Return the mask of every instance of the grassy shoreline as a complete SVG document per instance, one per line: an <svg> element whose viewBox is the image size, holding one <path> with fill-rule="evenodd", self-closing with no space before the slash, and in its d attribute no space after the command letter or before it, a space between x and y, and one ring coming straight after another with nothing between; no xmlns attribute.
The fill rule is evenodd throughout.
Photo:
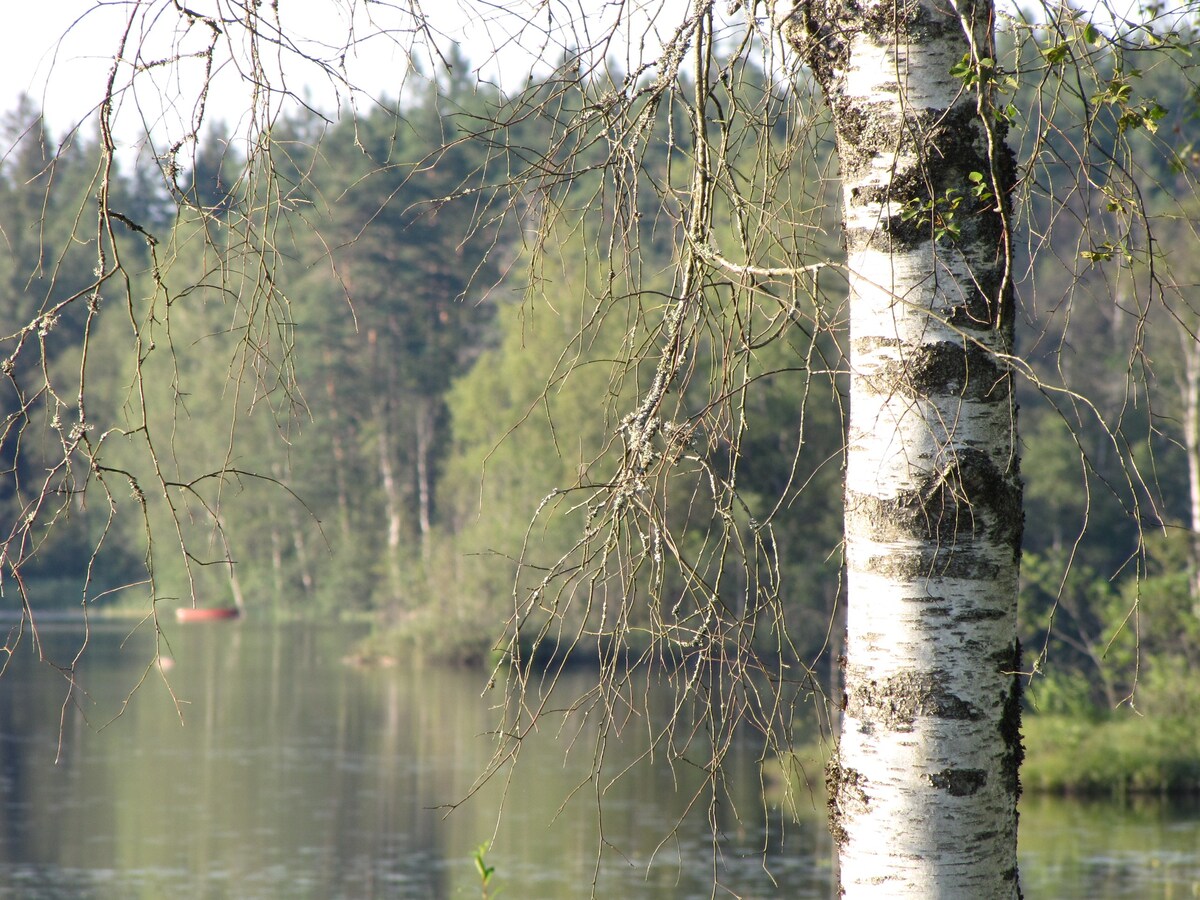
<svg viewBox="0 0 1200 900"><path fill-rule="evenodd" d="M1120 799L1136 796L1176 797L1200 795L1200 723L1186 716L1149 717L1126 709L1094 717L1036 714L1026 714L1023 728L1026 756L1020 774L1025 794ZM823 772L832 748L827 742L798 746L788 759L774 758L764 763L764 778L778 800L789 785L798 796L823 792Z"/></svg>
<svg viewBox="0 0 1200 900"><path fill-rule="evenodd" d="M1133 711L1123 710L1096 718L1037 715L1028 715L1024 725L1026 757L1020 778L1027 792L1071 795L1121 797L1134 794L1156 794L1161 795L1200 794L1200 723L1183 716L1140 716Z"/></svg>

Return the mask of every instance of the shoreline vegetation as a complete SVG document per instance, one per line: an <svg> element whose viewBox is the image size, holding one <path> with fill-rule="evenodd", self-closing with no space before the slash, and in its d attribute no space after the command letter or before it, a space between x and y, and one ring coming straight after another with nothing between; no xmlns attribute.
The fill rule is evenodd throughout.
<svg viewBox="0 0 1200 900"><path fill-rule="evenodd" d="M1139 796L1200 798L1200 716L1193 713L1188 697L1165 697L1152 680L1136 706L1124 705L1109 710L1078 704L1068 711L1041 712L1027 708L1022 725L1026 756L1020 773L1025 794L1120 799ZM356 668L392 668L399 659L418 659L419 663L485 669L501 661L500 652L421 653L423 643L399 631L375 630L350 647L342 661ZM790 788L792 803L824 792L824 768L832 748L828 740L798 745L788 758L772 757L763 762L763 781L772 802L785 802ZM601 664L603 656L595 644L566 651L559 648L525 648L526 662L541 669L573 669ZM100 620L145 619L147 610L123 605L94 608L88 615ZM64 609L40 612L38 622L57 623L83 620L83 612ZM369 617L359 614L344 618L370 625ZM174 605L163 604L159 615L169 615ZM628 646L622 652L633 658L641 654ZM1157 709L1169 702L1175 712ZM265 620L281 622L276 615Z"/></svg>
<svg viewBox="0 0 1200 900"><path fill-rule="evenodd" d="M1200 796L1200 715L1193 715L1187 698L1164 696L1157 679L1151 679L1139 689L1139 705L1124 704L1109 710L1079 701L1067 711L1038 711L1029 700L1022 725L1025 755L1021 771L1021 783L1025 794L1123 799L1132 796ZM825 741L798 746L787 760L777 757L765 760L763 773L768 795L781 800L785 783L793 789L793 800L824 791L824 771L832 745ZM352 658L357 666L382 666L421 645L402 635L384 632L370 635L359 643ZM601 664L604 655L594 644L564 652L560 647L525 648L525 660L540 669L577 668ZM429 663L476 666L495 665L501 658L497 650L486 656L425 656ZM625 647L623 653L634 659L646 649Z"/></svg>
<svg viewBox="0 0 1200 900"><path fill-rule="evenodd" d="M1025 716L1023 736L1026 753L1020 776L1025 795L1123 800L1141 797L1200 799L1200 721L1185 715L1147 717L1125 706L1112 711L1076 716L1031 713ZM824 797L824 769L832 748L828 742L799 745L787 758L775 757L763 762L763 778L772 802L807 802L811 796Z"/></svg>
<svg viewBox="0 0 1200 900"><path fill-rule="evenodd" d="M1026 792L1076 796L1109 796L1117 799L1135 795L1200 796L1200 722L1188 715L1142 715L1126 706L1091 718L1056 715L1027 715L1024 727L1026 754L1020 778Z"/></svg>
<svg viewBox="0 0 1200 900"><path fill-rule="evenodd" d="M223 126L206 131L180 183L197 208L183 214L166 188L133 172L112 174L126 214L150 229L111 235L131 269L128 295L149 306L137 334L151 346L170 302L172 340L139 362L128 358L129 322L110 297L95 329L78 299L91 292L98 249L78 232L78 213L95 173L88 141L61 141L29 99L0 121L11 148L0 164L0 214L17 224L0 263L10 302L0 312L0 333L17 341L7 378L16 489L0 501L6 522L21 523L32 509L55 510L54 521L22 527L22 582L8 581L7 620L114 619L147 629L187 604L216 605L244 596L248 622L361 622L371 636L343 652L353 665L381 667L407 660L484 668L502 661L504 623L519 614L527 634L590 635L617 627L632 642L620 651L592 636L573 651L525 649L520 665L594 667L619 652L635 660L650 648L651 629L713 659L724 648L707 633L709 608L742 617L748 598L770 599L770 615L754 609L754 635L735 629L767 661L788 654L835 668L844 596L843 561L843 283L834 279L795 299L795 315L822 325L813 335L783 324L774 287L738 299L756 338L735 382L721 383L722 336L714 331L646 448L665 475L651 492L663 525L613 545L650 564L629 566L626 581L587 582L592 496L622 467L629 434L623 423L655 374L639 354L661 342L658 327L676 253L656 185L675 185L688 166L677 153L648 155L626 198L637 265L620 257L616 282L596 262L616 217L592 206L608 144L589 132L575 178L554 201L565 215L532 246L487 173L523 169L520 147L544 146L563 126L557 114L525 115L559 90L554 76L508 98L446 72L426 80L419 97L330 125L307 112L277 124L298 215L281 221L274 285L286 299L289 390L246 408L228 388L232 363L249 350L228 289L241 264L213 270L210 255L244 243L240 145ZM1128 313L1113 292L1117 244L1085 229L1086 216L1034 191L1024 215L1046 246L1092 250L1038 254L1023 281L1018 340L1031 376L1019 383L1026 506L1019 623L1026 669L1037 671L1028 700L1025 790L1069 793L1200 792L1200 615L1200 548L1188 501L1190 471L1183 385L1198 324L1191 302ZM1162 247L1195 243L1192 156L1175 149L1200 145L1200 124L1186 71L1163 65L1137 75L1137 96L1183 98L1160 123L1160 136L1124 125L1131 161L1147 177L1146 212ZM753 263L797 255L797 236L840 234L838 195L827 152L793 154L808 114L780 121L743 151L786 159L772 196L805 199L806 212ZM23 492L57 470L64 442L62 397L78 396L83 385L37 386L82 369L75 360L87 338L89 418L107 437L98 464L113 478L108 502L77 502L69 478L44 508ZM1122 492L1139 463L1152 461L1154 502L1132 510ZM1142 330L1155 368L1133 372L1114 327ZM1054 405L1041 385L1087 385L1090 413ZM803 236L804 257L840 259L839 240ZM741 232L723 212L709 247L741 247ZM737 460L736 501L706 480ZM169 273L153 262L147 232L174 249ZM1035 78L1012 94L1014 109L1040 103ZM602 600L636 596L618 618L601 619ZM727 305L741 276L704 295ZM1200 280L1195 263L1180 260L1180 287ZM735 430L714 409L738 397ZM1080 124L1058 110L1054 132L1068 135ZM169 475L153 455L171 434ZM668 103L653 124L669 134L675 114ZM1116 48L1096 56L1101 67L1121 64ZM738 75L760 94L764 72ZM591 85L593 101L621 82ZM482 229L479 202L497 214ZM1105 423L1121 423L1120 450ZM677 537L665 555L658 534ZM50 268L46 247L64 248Z"/></svg>

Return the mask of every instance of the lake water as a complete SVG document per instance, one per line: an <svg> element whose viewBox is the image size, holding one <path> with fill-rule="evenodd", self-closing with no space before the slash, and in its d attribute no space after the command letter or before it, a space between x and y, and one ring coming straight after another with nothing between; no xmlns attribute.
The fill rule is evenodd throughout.
<svg viewBox="0 0 1200 900"><path fill-rule="evenodd" d="M529 743L512 775L502 773L455 810L493 754L497 696L484 691L481 673L404 665L360 670L341 663L359 632L344 627L271 627L245 622L167 627L170 692L157 670L146 671L153 637L126 624L104 623L95 629L71 700L63 676L37 661L26 641L0 684L0 898L322 898L479 898L482 894L473 849L495 837L485 861L496 868L491 887L512 900L589 897L643 898L710 898L715 874L720 898L830 897L832 888L831 849L819 800L802 803L798 823L764 802L753 747L735 748L725 799L711 812L720 829L713 842L706 803L684 815L698 780L684 764L634 763L639 728L606 743L607 772L632 766L616 783L592 779L598 735L586 721L565 736L545 733ZM1023 800L1021 865L1027 898L1168 898L1200 894L1200 811L1156 802L1121 807L1033 797ZM43 628L47 651L68 660L76 629L58 625ZM589 676L578 672L563 696L576 696ZM122 712L124 699L145 674L145 681Z"/></svg>

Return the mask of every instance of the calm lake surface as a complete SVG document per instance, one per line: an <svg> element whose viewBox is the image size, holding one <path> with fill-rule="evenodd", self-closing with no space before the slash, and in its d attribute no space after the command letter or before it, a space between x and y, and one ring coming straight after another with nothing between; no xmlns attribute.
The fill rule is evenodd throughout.
<svg viewBox="0 0 1200 900"><path fill-rule="evenodd" d="M605 747L612 773L630 763L626 776L605 788L601 814L593 779L596 733L587 721L562 736L548 733L529 743L511 777L500 776L451 813L446 807L465 797L494 751L497 692L481 694L484 677L476 672L409 666L361 670L341 663L359 632L346 627L271 627L245 622L167 627L172 665L166 673L183 718L157 670L147 671L153 636L121 623L95 625L79 681L86 692L64 708L68 685L60 674L37 662L27 641L0 684L0 898L479 898L482 892L471 853L496 836L486 861L495 867L492 887L511 900L588 897L594 880L599 898L709 898L715 871L724 898L829 897L832 889L831 848L819 800L806 804L797 823L764 804L753 746L735 752L727 799L714 813L722 833L714 845L704 807L683 815L698 779L683 764L635 764L637 725ZM1200 810L1158 802L1121 806L1031 797L1022 804L1022 877L1028 898L1175 898L1200 894ZM43 625L48 652L65 661L78 642L78 626ZM579 673L564 697L580 693L589 674ZM144 674L147 678L122 713L122 703Z"/></svg>

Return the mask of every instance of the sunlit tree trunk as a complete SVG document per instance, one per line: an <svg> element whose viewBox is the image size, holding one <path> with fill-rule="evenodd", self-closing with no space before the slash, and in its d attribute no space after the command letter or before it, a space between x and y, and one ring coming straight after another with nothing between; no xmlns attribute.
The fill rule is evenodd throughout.
<svg viewBox="0 0 1200 900"><path fill-rule="evenodd" d="M292 533L292 540L295 562L305 596L311 597L315 588L315 581L312 573L303 526L297 513L294 504L287 504L287 513ZM282 465L275 463L272 467L272 475L278 482L283 483L284 473Z"/></svg>
<svg viewBox="0 0 1200 900"><path fill-rule="evenodd" d="M1183 412L1182 419L1189 485L1190 567L1190 588L1194 612L1200 616L1200 344L1189 329L1178 328L1182 352L1182 371L1178 378Z"/></svg>
<svg viewBox="0 0 1200 900"><path fill-rule="evenodd" d="M349 493L346 480L348 461L342 438L343 427L340 421L339 406L341 399L338 395L335 379L332 373L336 361L332 350L326 347L323 353L327 373L325 381L326 395L328 402L329 432L332 445L334 478L336 487L340 529L343 539L348 542L351 537L351 522L349 508Z"/></svg>
<svg viewBox="0 0 1200 900"><path fill-rule="evenodd" d="M430 457L434 434L434 401L427 397L419 399L415 420L416 432L416 469L418 496L418 520L423 558L428 560L432 528L432 501L433 489Z"/></svg>
<svg viewBox="0 0 1200 900"><path fill-rule="evenodd" d="M305 596L311 598L315 591L315 580L312 573L304 530L298 515L293 507L289 506L289 517L292 529L295 557L301 583Z"/></svg>
<svg viewBox="0 0 1200 900"><path fill-rule="evenodd" d="M273 511L270 517L270 553L275 599L276 603L283 598L284 590L283 549L283 539L277 523L276 515Z"/></svg>
<svg viewBox="0 0 1200 900"><path fill-rule="evenodd" d="M245 599L240 582L237 565L231 560L228 565L230 587L235 606L239 610L245 612ZM215 517L217 528L222 540L225 545L223 549L227 557L231 554L228 543L228 528L224 516L218 513Z"/></svg>
<svg viewBox="0 0 1200 900"><path fill-rule="evenodd" d="M392 430L394 410L391 404L398 393L396 363L394 357L376 329L368 330L367 341L373 357L373 379L377 392L371 406L376 433L378 472L384 504L385 528L385 555L391 600L395 601L402 595L403 577L401 558L401 546L404 527L404 500L395 462Z"/></svg>
<svg viewBox="0 0 1200 900"><path fill-rule="evenodd" d="M845 897L1008 898L1019 896L1015 827L1020 750L1016 598L1022 518L1011 372L1013 316L1004 201L1013 178L1012 162L987 96L994 13L990 3L946 0L843 2L828 0L796 8L785 31L812 68L830 105L839 147L850 298L850 388L845 514L849 597L841 738L829 775L833 831L839 850L841 888ZM950 74L964 58L985 62L968 73Z"/></svg>
<svg viewBox="0 0 1200 900"><path fill-rule="evenodd" d="M376 424L379 431L377 439L380 482L383 490L386 522L386 553L392 600L401 596L402 578L400 555L403 526L403 499L393 463L389 417L383 401L376 405Z"/></svg>

